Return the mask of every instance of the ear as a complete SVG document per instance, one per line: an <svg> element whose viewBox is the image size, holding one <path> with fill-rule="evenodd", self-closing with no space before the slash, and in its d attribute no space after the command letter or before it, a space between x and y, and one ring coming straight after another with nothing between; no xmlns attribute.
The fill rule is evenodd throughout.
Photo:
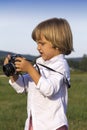
<svg viewBox="0 0 87 130"><path fill-rule="evenodd" d="M55 49L58 50L59 50L57 46Z"/></svg>

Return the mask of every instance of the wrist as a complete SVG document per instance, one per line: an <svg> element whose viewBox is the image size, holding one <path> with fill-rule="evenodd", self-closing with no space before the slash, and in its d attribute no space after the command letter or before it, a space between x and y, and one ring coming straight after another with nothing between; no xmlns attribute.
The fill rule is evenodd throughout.
<svg viewBox="0 0 87 130"><path fill-rule="evenodd" d="M12 75L14 76L10 76L10 79L12 83L16 81L18 79L19 75L17 74Z"/></svg>

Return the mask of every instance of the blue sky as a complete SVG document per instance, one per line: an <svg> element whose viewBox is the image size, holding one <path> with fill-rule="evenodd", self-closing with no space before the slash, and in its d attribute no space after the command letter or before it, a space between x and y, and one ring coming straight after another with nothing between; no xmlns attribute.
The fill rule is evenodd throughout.
<svg viewBox="0 0 87 130"><path fill-rule="evenodd" d="M10 51L12 52L24 54L38 55L38 52L36 48L37 47L36 43L32 40L31 35L32 31L37 24L42 21L49 18L56 17L61 17L67 19L70 24L72 30L73 36L74 52L69 55L68 57L81 57L85 54L87 54L87 10L87 1L85 0L42 0L44 1L38 0L0 0L0 50Z"/></svg>

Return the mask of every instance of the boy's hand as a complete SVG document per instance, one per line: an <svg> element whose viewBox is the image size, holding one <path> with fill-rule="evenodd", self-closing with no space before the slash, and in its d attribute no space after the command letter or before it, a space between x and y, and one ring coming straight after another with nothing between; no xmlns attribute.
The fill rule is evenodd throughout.
<svg viewBox="0 0 87 130"><path fill-rule="evenodd" d="M15 63L17 73L18 72L28 72L29 67L30 63L27 59L26 61L26 58L22 57L17 57Z"/></svg>
<svg viewBox="0 0 87 130"><path fill-rule="evenodd" d="M7 55L4 61L4 65L8 64L11 57L10 55Z"/></svg>

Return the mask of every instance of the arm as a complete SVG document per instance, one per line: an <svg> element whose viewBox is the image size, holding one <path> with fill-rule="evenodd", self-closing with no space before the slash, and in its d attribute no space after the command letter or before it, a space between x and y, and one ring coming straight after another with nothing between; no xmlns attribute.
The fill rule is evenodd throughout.
<svg viewBox="0 0 87 130"><path fill-rule="evenodd" d="M14 89L14 91L15 89L17 93L20 93L27 92L28 84L29 80L31 80L31 79L28 74L24 75L19 75L18 79L14 82L13 83L11 79L10 78L9 82L12 88L13 86Z"/></svg>
<svg viewBox="0 0 87 130"><path fill-rule="evenodd" d="M41 76L38 72L33 66L30 62L25 59L21 58L17 58L18 61L15 63L17 68L16 71L20 72L18 71L27 72L35 83L36 85L36 87L38 90L39 91L45 96L50 96L56 94L60 89L61 85L63 85L63 75L61 75L55 72L51 72L48 77L44 77L44 76L42 73ZM18 62L19 61L21 62Z"/></svg>
<svg viewBox="0 0 87 130"><path fill-rule="evenodd" d="M29 61L28 61L24 58L18 57L20 58L16 58L17 62L16 60L15 65L17 69L15 70L18 72L22 72L20 71L28 73L32 79L35 83L37 85L38 82L41 76L38 72Z"/></svg>
<svg viewBox="0 0 87 130"><path fill-rule="evenodd" d="M19 92L22 93L23 91L25 91L25 85L24 85L24 76L20 76L17 74L16 73L14 74L14 71L12 76L9 75L11 74L11 71L10 71L12 68L10 68L11 66L10 66L11 64L10 64L11 55L9 55L5 58L5 60L4 60L4 66L3 66L4 67L3 70L6 75L6 76L9 76L10 80L9 80L10 85L19 93ZM26 82L26 87L27 87L27 82ZM28 79L28 78L25 78ZM28 80L25 80L28 81ZM14 67L14 66L13 66ZM27 76L26 76L27 77Z"/></svg>
<svg viewBox="0 0 87 130"><path fill-rule="evenodd" d="M59 92L60 88L64 85L63 82L63 76L57 73L54 72L50 73L50 74L47 78L43 76L42 75L36 87L44 96L51 97L53 95L54 95Z"/></svg>
<svg viewBox="0 0 87 130"><path fill-rule="evenodd" d="M22 57L17 57L15 60L16 73L17 72L21 73L19 72L25 72L29 74L32 79L35 83L36 85L38 83L40 76L40 75L36 69L35 69L31 63L24 58ZM18 80L19 75L15 75L15 74L11 76L9 76L12 83L16 82L17 78ZM11 59L11 56L9 55L5 58L4 65L8 64L10 59Z"/></svg>

